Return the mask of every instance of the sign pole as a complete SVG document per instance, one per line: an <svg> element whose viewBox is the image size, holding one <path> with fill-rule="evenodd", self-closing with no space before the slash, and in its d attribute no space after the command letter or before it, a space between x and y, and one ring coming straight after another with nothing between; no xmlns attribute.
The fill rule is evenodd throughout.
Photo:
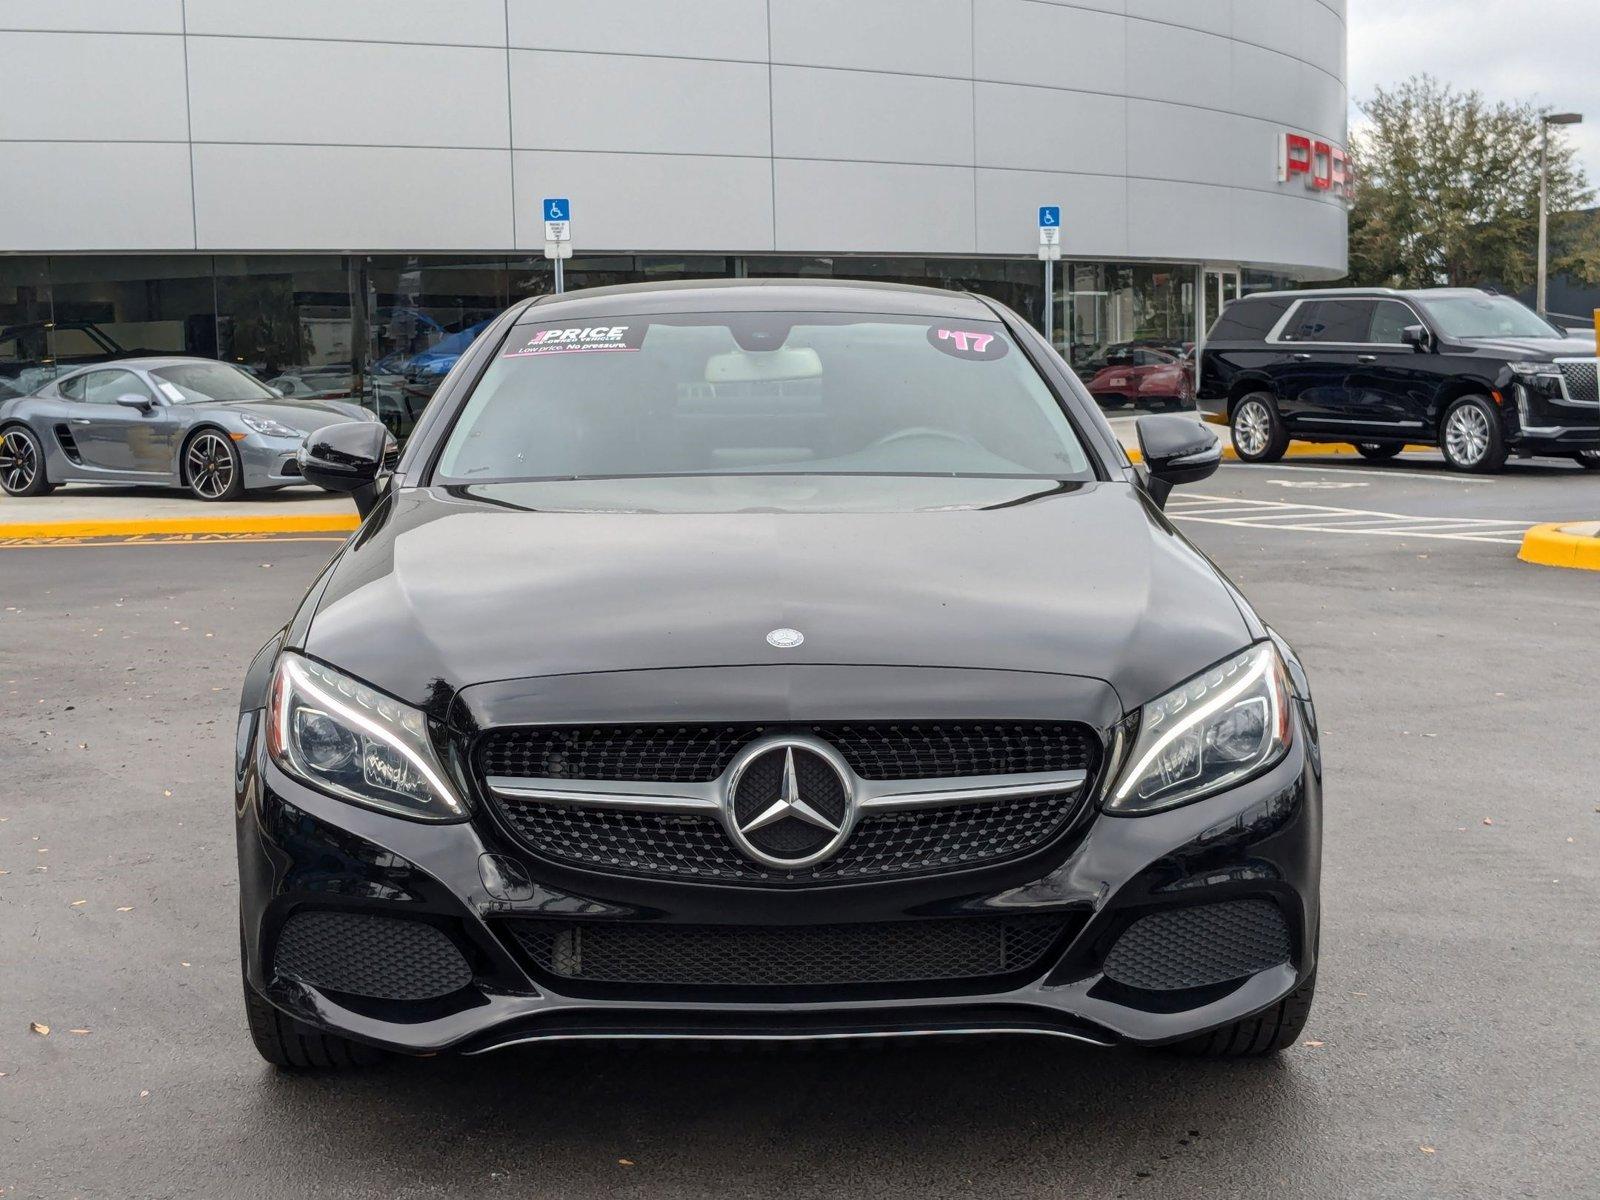
<svg viewBox="0 0 1600 1200"><path fill-rule="evenodd" d="M564 260L572 255L571 236L571 206L568 198L545 198L542 202L542 213L545 229L544 256L554 262L554 290L557 295L564 293Z"/></svg>
<svg viewBox="0 0 1600 1200"><path fill-rule="evenodd" d="M1046 340L1054 347L1053 308L1053 260L1047 256L1044 262L1044 331Z"/></svg>
<svg viewBox="0 0 1600 1200"><path fill-rule="evenodd" d="M1046 339L1054 349L1054 262L1060 259L1060 206L1039 206L1038 213L1039 245L1038 255L1044 264L1044 297L1043 330Z"/></svg>

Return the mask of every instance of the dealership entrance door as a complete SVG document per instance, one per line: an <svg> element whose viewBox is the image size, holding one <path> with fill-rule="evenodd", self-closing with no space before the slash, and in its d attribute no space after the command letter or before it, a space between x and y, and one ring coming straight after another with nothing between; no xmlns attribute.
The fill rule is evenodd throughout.
<svg viewBox="0 0 1600 1200"><path fill-rule="evenodd" d="M1207 334L1224 307L1241 295L1241 275L1238 266L1208 265L1200 269L1199 302L1196 306L1197 327L1195 337L1196 350L1195 357L1196 383L1199 384L1200 354Z"/></svg>

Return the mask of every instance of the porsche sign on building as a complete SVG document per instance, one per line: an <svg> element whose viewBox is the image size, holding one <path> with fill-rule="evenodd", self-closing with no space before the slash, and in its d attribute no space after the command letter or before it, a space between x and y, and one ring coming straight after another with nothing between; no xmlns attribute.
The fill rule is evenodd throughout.
<svg viewBox="0 0 1600 1200"><path fill-rule="evenodd" d="M290 395L354 396L402 432L484 321L516 297L552 289L542 198L571 200L566 286L699 276L837 276L917 282L986 292L1045 324L1037 223L1040 205L1061 207L1052 325L1063 352L1081 369L1128 342L1180 353L1239 290L1345 272L1347 195L1344 0L600 0L561 5L532 0L15 0L0 19L8 98L0 115L8 167L0 176L0 396L38 386L64 365L138 351L225 357Z"/></svg>

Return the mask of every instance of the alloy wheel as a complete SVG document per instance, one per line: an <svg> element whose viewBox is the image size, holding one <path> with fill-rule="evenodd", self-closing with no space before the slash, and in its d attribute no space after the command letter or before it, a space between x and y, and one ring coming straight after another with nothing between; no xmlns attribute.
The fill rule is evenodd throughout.
<svg viewBox="0 0 1600 1200"><path fill-rule="evenodd" d="M16 495L24 492L32 485L38 470L38 453L31 439L14 431L0 435L0 479L6 491Z"/></svg>
<svg viewBox="0 0 1600 1200"><path fill-rule="evenodd" d="M1490 438L1490 430L1487 416L1474 404L1467 403L1459 406L1451 412L1447 422L1445 434L1447 451L1452 459L1464 466L1473 466L1482 460L1488 449Z"/></svg>
<svg viewBox="0 0 1600 1200"><path fill-rule="evenodd" d="M1270 436L1270 415L1262 403L1255 400L1247 400L1237 409L1234 420L1234 427L1240 450L1247 456L1260 455L1266 450Z"/></svg>
<svg viewBox="0 0 1600 1200"><path fill-rule="evenodd" d="M226 494L233 484L235 469L232 448L220 435L208 432L198 435L191 443L185 457L186 474L191 487L197 494L207 499L216 499Z"/></svg>

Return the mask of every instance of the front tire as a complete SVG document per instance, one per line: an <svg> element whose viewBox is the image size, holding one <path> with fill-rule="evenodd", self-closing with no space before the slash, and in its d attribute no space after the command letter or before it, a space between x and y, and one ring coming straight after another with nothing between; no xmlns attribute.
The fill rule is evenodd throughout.
<svg viewBox="0 0 1600 1200"><path fill-rule="evenodd" d="M244 998L250 1035L255 1048L264 1060L278 1068L304 1070L349 1070L373 1064L383 1059L382 1052L372 1047L334 1035L320 1033L295 1021L281 1012L244 982Z"/></svg>
<svg viewBox="0 0 1600 1200"><path fill-rule="evenodd" d="M1356 443L1357 452L1366 460L1376 462L1381 462L1390 460L1400 454L1404 448L1403 444L1367 443Z"/></svg>
<svg viewBox="0 0 1600 1200"><path fill-rule="evenodd" d="M1240 461L1256 463L1267 463L1279 461L1287 451L1290 438L1271 396L1261 391L1244 396L1235 406L1230 419L1231 442Z"/></svg>
<svg viewBox="0 0 1600 1200"><path fill-rule="evenodd" d="M46 495L54 490L54 485L47 479L43 448L38 436L29 428L19 425L12 425L0 431L0 489L12 497L33 497Z"/></svg>
<svg viewBox="0 0 1600 1200"><path fill-rule="evenodd" d="M1503 467L1508 453L1498 412L1487 398L1474 395L1457 400L1447 410L1441 423L1439 444L1448 466L1456 470L1471 473L1495 473Z"/></svg>
<svg viewBox="0 0 1600 1200"><path fill-rule="evenodd" d="M210 503L240 499L245 493L242 465L236 446L228 435L217 429L207 428L196 433L185 445L182 458L184 483L196 498Z"/></svg>
<svg viewBox="0 0 1600 1200"><path fill-rule="evenodd" d="M1256 1015L1195 1037L1171 1044L1167 1049L1183 1056L1222 1058L1264 1057L1274 1055L1294 1044L1304 1029L1315 993L1316 978L1314 974L1276 1005Z"/></svg>

